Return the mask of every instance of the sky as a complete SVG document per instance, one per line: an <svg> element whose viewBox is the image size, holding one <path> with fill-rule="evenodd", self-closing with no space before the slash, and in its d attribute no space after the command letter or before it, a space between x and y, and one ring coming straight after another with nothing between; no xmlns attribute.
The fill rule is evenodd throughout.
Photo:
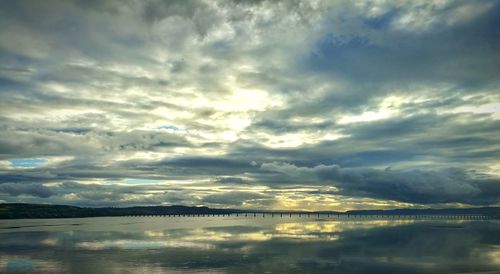
<svg viewBox="0 0 500 274"><path fill-rule="evenodd" d="M500 206L500 1L339 1L196 1L182 0L160 1L20 1L0 1L0 202L46 203L84 206L197 205L224 208L323 210Z"/></svg>

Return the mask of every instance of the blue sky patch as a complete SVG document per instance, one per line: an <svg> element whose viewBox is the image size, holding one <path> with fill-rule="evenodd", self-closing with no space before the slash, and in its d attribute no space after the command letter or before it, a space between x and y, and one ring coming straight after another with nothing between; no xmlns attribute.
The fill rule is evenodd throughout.
<svg viewBox="0 0 500 274"><path fill-rule="evenodd" d="M127 184L132 185L139 185L152 184L156 184L165 180L159 180L141 179L126 179L124 180L118 181L117 183Z"/></svg>
<svg viewBox="0 0 500 274"><path fill-rule="evenodd" d="M15 167L28 168L33 168L38 166L46 162L48 160L37 158L26 158L24 159L16 159L10 160L11 164Z"/></svg>

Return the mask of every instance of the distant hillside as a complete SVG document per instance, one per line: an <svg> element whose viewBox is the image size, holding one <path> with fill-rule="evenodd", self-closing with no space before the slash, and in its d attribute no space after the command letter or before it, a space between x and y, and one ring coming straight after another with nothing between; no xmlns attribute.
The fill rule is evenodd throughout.
<svg viewBox="0 0 500 274"><path fill-rule="evenodd" d="M346 211L345 214L366 215L481 215L496 216L500 216L500 207L482 207L480 208L460 208L438 209L405 209L383 210L358 210Z"/></svg>
<svg viewBox="0 0 500 274"><path fill-rule="evenodd" d="M150 206L138 207L116 208L109 207L99 208L90 208L73 206L59 205L27 204L17 203L10 203L5 204L0 204L0 219L44 218L69 218L90 217L113 216L148 215L191 214L226 214L236 212L236 210L218 209L211 209L207 207L168 206Z"/></svg>
<svg viewBox="0 0 500 274"><path fill-rule="evenodd" d="M353 215L482 215L495 218L500 218L500 207L468 208L440 209L406 209L384 210L356 210L343 212L329 211L314 212L302 211L288 211L284 210L276 211L229 209L214 209L203 206L197 207L192 207L176 205L172 206L149 206L118 208L111 207L97 208L92 208L62 205L27 204L17 203L5 203L0 205L0 219L50 218L69 218L92 217L117 216L134 216L157 215L179 215L226 214L243 213L296 214L330 214Z"/></svg>

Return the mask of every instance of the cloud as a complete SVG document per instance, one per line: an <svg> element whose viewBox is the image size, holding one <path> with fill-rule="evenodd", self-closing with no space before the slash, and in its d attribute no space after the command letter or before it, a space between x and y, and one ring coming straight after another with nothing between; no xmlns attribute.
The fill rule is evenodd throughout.
<svg viewBox="0 0 500 274"><path fill-rule="evenodd" d="M204 197L202 201L209 204L228 206L238 207L251 205L257 207L271 206L275 201L271 196L264 194L251 192L239 191L232 191L228 192L209 195Z"/></svg>
<svg viewBox="0 0 500 274"><path fill-rule="evenodd" d="M421 82L449 82L467 85L484 85L498 82L497 77L491 73L498 65L498 54L494 47L489 46L499 43L492 27L499 19L497 14L499 7L494 2L486 1L479 5L471 5L466 2L445 2L443 4L418 2L388 7L386 12L365 17L361 14L342 21L335 17L336 26L331 26L332 30L317 40L316 50L311 56L310 64L318 71L327 71L329 75L342 76L354 81L363 79L364 82L408 83ZM349 34L336 31L349 24L357 26ZM478 65L481 69L475 70L473 65ZM369 7L373 9L381 7Z"/></svg>
<svg viewBox="0 0 500 274"><path fill-rule="evenodd" d="M43 198L47 198L55 194L52 190L40 184L33 183L29 184L6 183L2 183L4 184L0 184L0 193L6 193L12 196L27 195Z"/></svg>
<svg viewBox="0 0 500 274"><path fill-rule="evenodd" d="M413 169L407 170L396 170L388 168L382 170L371 168L343 168L337 165L320 165L313 167L300 167L286 163L273 162L262 164L261 168L273 174L264 175L261 179L264 183L268 177L270 183L285 183L294 182L298 184L323 185L335 186L338 190L331 194L355 197L367 197L421 204L444 203L464 203L486 205L492 203L498 203L500 193L496 188L499 182L498 180L486 180L479 178L475 178L474 174L468 174L459 169L448 169L426 170Z"/></svg>
<svg viewBox="0 0 500 274"><path fill-rule="evenodd" d="M0 170L1 200L10 201L68 203L93 206L108 205L181 204L249 207L300 206L313 208L338 207L343 203L357 208L361 205L406 206L437 205L498 205L498 146L499 124L498 96L500 59L497 30L500 5L494 1L377 1L153 1L121 1L52 1L42 4L32 1L0 2ZM13 164L20 159L40 159L45 162L27 168ZM34 194L37 186L52 192ZM134 180L143 186L125 186Z"/></svg>

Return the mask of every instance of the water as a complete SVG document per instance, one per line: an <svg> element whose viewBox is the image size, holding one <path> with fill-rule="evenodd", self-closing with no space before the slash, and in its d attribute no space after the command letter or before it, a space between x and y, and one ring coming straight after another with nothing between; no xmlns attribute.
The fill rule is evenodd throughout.
<svg viewBox="0 0 500 274"><path fill-rule="evenodd" d="M123 217L72 219L25 220L0 220L0 273L34 272L47 273L253 273L494 273L500 273L500 220L384 220L367 218L360 220L340 220L333 218L261 218L227 217Z"/></svg>

